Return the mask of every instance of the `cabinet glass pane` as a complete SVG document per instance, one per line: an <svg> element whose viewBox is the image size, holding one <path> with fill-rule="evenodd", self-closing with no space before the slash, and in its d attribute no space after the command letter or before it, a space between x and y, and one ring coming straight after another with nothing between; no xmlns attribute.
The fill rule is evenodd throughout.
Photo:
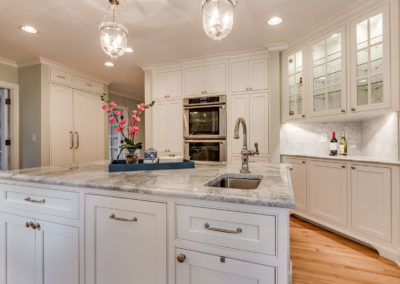
<svg viewBox="0 0 400 284"><path fill-rule="evenodd" d="M297 73L295 78L296 88L296 93L302 92L303 82L303 80L302 73L298 73L298 75Z"/></svg>
<svg viewBox="0 0 400 284"><path fill-rule="evenodd" d="M383 79L382 75L376 75L378 76L371 77L371 103L373 104L378 103L382 103L383 101Z"/></svg>
<svg viewBox="0 0 400 284"><path fill-rule="evenodd" d="M328 63L327 66L327 82L328 86L333 85L339 84L341 81L341 59L339 59Z"/></svg>
<svg viewBox="0 0 400 284"><path fill-rule="evenodd" d="M326 107L326 102L325 89L320 89L322 90L315 90L313 96L313 108L314 112L324 111Z"/></svg>
<svg viewBox="0 0 400 284"><path fill-rule="evenodd" d="M341 108L341 85L337 85L328 88L328 110L333 110Z"/></svg>
<svg viewBox="0 0 400 284"><path fill-rule="evenodd" d="M368 104L368 80L366 79L359 79L357 82L357 105L359 106Z"/></svg>
<svg viewBox="0 0 400 284"><path fill-rule="evenodd" d="M366 49L362 50L357 52L357 75L358 77L367 76L368 74L368 50Z"/></svg>
<svg viewBox="0 0 400 284"><path fill-rule="evenodd" d="M341 57L341 33L336 33L327 39L327 60L330 61L337 58Z"/></svg>
<svg viewBox="0 0 400 284"><path fill-rule="evenodd" d="M288 57L288 72L289 74L293 74L295 70L294 65L295 64L294 61L294 55L292 55Z"/></svg>
<svg viewBox="0 0 400 284"><path fill-rule="evenodd" d="M297 95L297 100L296 98L297 106L297 114L303 114L304 112L303 108L304 102L304 96L302 95Z"/></svg>
<svg viewBox="0 0 400 284"><path fill-rule="evenodd" d="M313 63L314 65L318 65L324 63L325 61L326 54L325 53L326 50L325 45L325 40L313 45Z"/></svg>
<svg viewBox="0 0 400 284"><path fill-rule="evenodd" d="M302 70L302 51L298 51L297 53L296 51L296 72L301 72Z"/></svg>
<svg viewBox="0 0 400 284"><path fill-rule="evenodd" d="M313 71L313 81L314 89L317 89L324 88L326 83L325 70L325 65L320 66L316 67L315 67Z"/></svg>
<svg viewBox="0 0 400 284"><path fill-rule="evenodd" d="M368 20L365 20L365 21L358 23L356 27L357 33L357 49L361 49L367 47L368 43Z"/></svg>
<svg viewBox="0 0 400 284"><path fill-rule="evenodd" d="M295 76L290 76L289 79L289 95L294 95L295 93Z"/></svg>
<svg viewBox="0 0 400 284"><path fill-rule="evenodd" d="M383 47L382 43L377 45L370 48L371 56L371 74L375 74L382 73L383 71Z"/></svg>
<svg viewBox="0 0 400 284"><path fill-rule="evenodd" d="M381 14L379 14L375 16L370 18L370 44L372 45L376 43L382 42L383 38L383 15Z"/></svg>
<svg viewBox="0 0 400 284"><path fill-rule="evenodd" d="M290 96L289 99L289 115L291 116L295 114L295 96Z"/></svg>

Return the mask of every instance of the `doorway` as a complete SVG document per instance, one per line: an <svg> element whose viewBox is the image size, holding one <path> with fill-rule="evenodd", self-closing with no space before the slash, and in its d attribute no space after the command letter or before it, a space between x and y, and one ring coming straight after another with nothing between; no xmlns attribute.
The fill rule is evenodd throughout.
<svg viewBox="0 0 400 284"><path fill-rule="evenodd" d="M4 88L0 88L0 170L2 171L11 169L11 138L10 134L11 124L11 120L10 116L11 112L10 103L11 105L11 100L10 96L12 90Z"/></svg>

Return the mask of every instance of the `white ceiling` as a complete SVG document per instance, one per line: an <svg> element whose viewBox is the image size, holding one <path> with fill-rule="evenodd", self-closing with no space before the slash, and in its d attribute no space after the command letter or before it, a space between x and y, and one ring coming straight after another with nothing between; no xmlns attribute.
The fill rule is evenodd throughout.
<svg viewBox="0 0 400 284"><path fill-rule="evenodd" d="M315 27L325 19L342 11L359 0L240 0L235 11L235 21L232 33L220 43L212 41L203 33L201 23L201 0L122 0L120 6L123 19L129 31L129 45L136 51L132 54L126 54L115 62L115 67L110 69L103 66L108 57L101 50L97 28L108 6L108 0L0 0L0 56L20 62L32 60L40 56L73 67L100 79L111 82L110 88L128 95L142 97L144 89L144 75L139 65L155 64L211 54L255 48L274 43L290 41ZM26 34L19 30L19 26L25 24L33 25L41 32L37 35ZM266 25L267 19L277 14L285 20L281 25L273 27Z"/></svg>

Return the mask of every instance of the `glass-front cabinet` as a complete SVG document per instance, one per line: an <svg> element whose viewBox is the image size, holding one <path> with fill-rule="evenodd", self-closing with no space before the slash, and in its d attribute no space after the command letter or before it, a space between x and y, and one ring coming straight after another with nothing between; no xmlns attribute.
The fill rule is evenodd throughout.
<svg viewBox="0 0 400 284"><path fill-rule="evenodd" d="M386 108L390 106L390 71L389 30L388 9L386 8L370 14L364 18L353 22L352 27L352 85L351 108L351 112L375 109Z"/></svg>
<svg viewBox="0 0 400 284"><path fill-rule="evenodd" d="M310 85L308 103L311 104L309 108L311 115L315 116L346 112L346 78L345 47L345 28L343 28L311 42L309 49L311 53L310 60L310 77L312 81Z"/></svg>
<svg viewBox="0 0 400 284"><path fill-rule="evenodd" d="M303 50L295 50L297 51L290 52L287 57L287 75L288 73L287 82L287 87L288 119L295 119L305 117L305 92L303 72L304 72L304 64L303 66L304 58L304 54Z"/></svg>

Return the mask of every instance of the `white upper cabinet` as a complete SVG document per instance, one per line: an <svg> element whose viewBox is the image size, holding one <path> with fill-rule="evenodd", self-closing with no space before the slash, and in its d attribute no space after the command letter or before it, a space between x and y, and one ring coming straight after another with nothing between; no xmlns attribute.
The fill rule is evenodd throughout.
<svg viewBox="0 0 400 284"><path fill-rule="evenodd" d="M375 11L361 18L352 22L351 26L352 78L351 91L352 89L351 104L351 112L386 108L390 107L390 75L389 20L389 10L386 5L384 8Z"/></svg>
<svg viewBox="0 0 400 284"><path fill-rule="evenodd" d="M185 72L185 96L198 96L205 95L222 94L226 93L226 64L215 64L214 65L210 65L198 67L188 67Z"/></svg>
<svg viewBox="0 0 400 284"><path fill-rule="evenodd" d="M246 61L233 62L230 67L231 83L231 92L234 93L252 91L260 91L268 89L268 66L266 58L257 59Z"/></svg>
<svg viewBox="0 0 400 284"><path fill-rule="evenodd" d="M312 78L312 83L310 83L310 99L306 101L311 104L309 107L311 116L334 114L337 113L346 113L346 77L345 44L345 27L335 31L325 36L311 42L310 47L312 54L309 58L310 74L309 78Z"/></svg>
<svg viewBox="0 0 400 284"><path fill-rule="evenodd" d="M303 76L304 68L304 49L298 49L288 53L286 59L287 81L285 82L286 92L287 118L292 119L305 118L305 93L304 74Z"/></svg>
<svg viewBox="0 0 400 284"><path fill-rule="evenodd" d="M156 73L153 78L153 99L155 100L173 98L180 98L182 95L182 71L171 71L169 72Z"/></svg>

